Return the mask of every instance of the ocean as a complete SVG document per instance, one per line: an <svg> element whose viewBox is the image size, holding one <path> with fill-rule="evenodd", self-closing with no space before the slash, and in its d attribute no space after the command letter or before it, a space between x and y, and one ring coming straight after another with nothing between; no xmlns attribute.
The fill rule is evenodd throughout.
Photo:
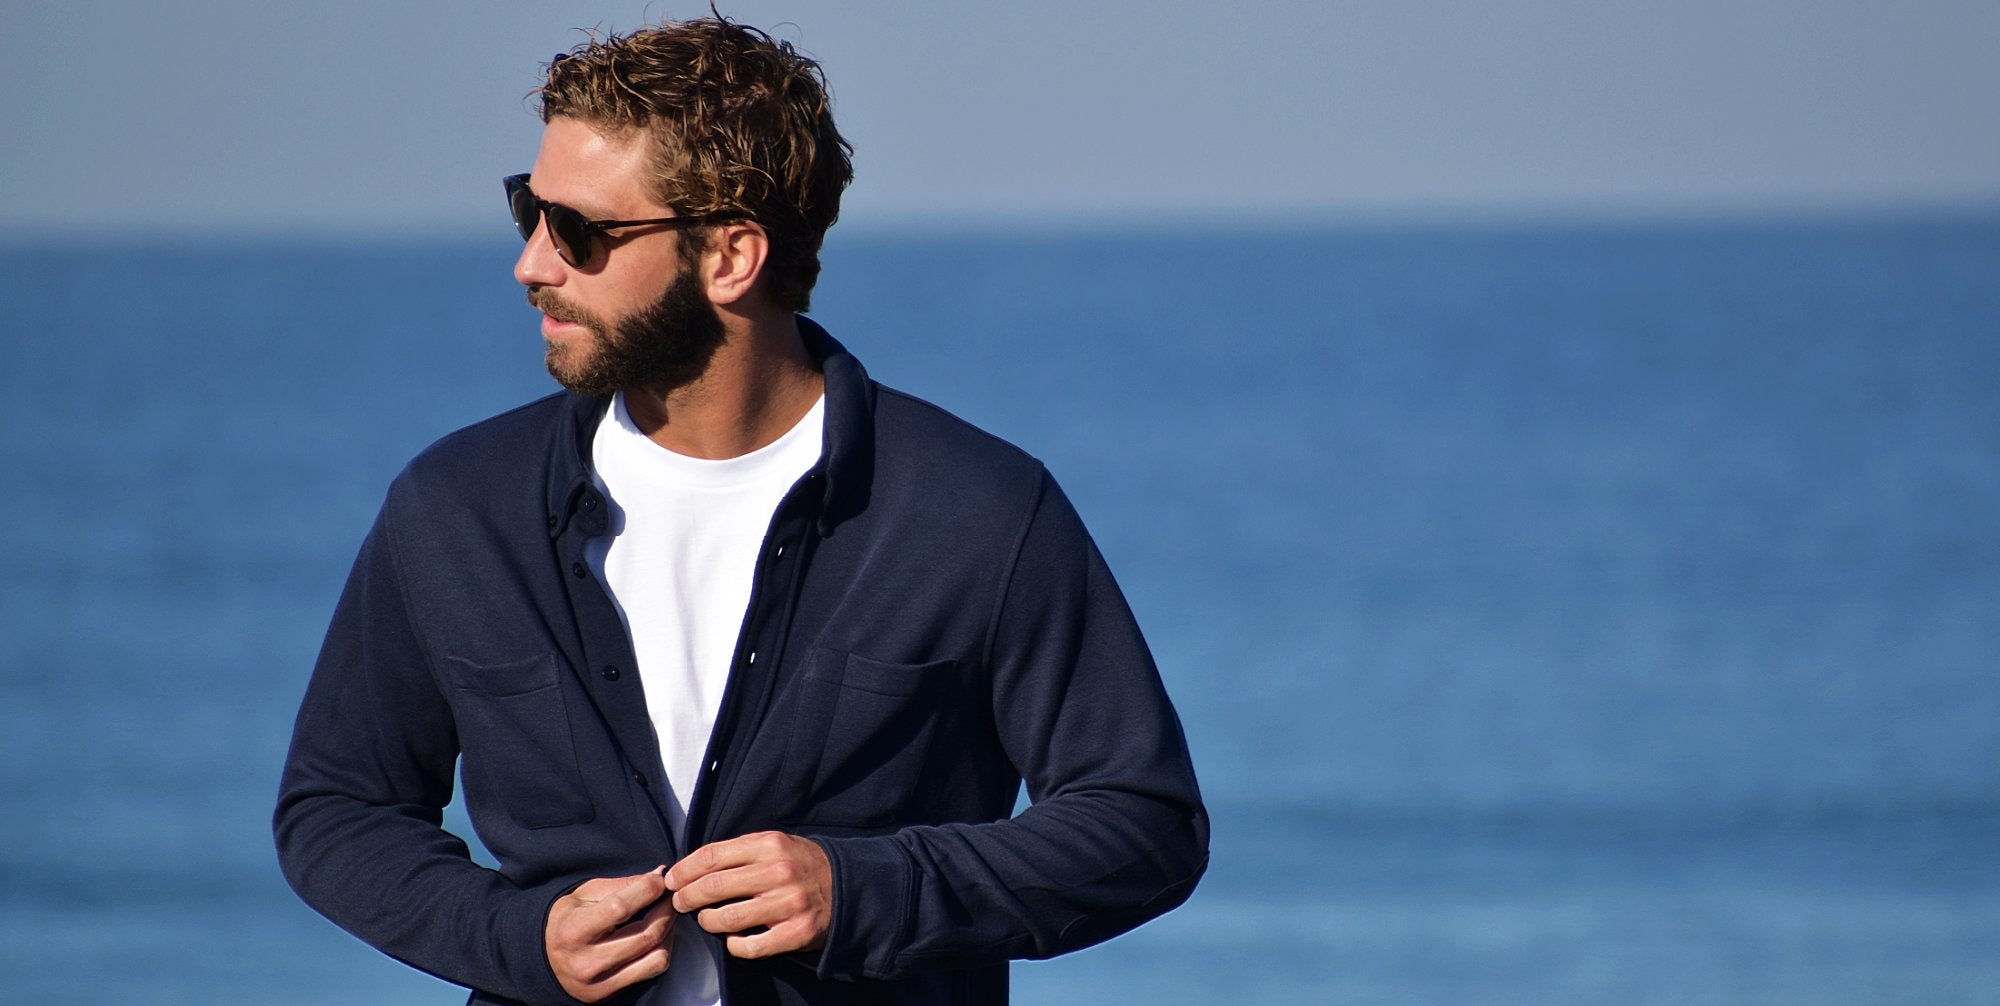
<svg viewBox="0 0 2000 1006"><path fill-rule="evenodd" d="M939 404L1043 457L1083 514L1139 615L1182 713L1216 826L1210 875L1184 908L1100 948L1014 968L1016 1003L2000 1003L2000 216L1778 221L1052 233L833 234L814 312L881 379ZM549 391L532 314L508 273L518 245L500 232L490 241L429 245L262 241L0 246L6 362L0 373L0 502L14 523L0 559L0 1003L457 1003L464 993L372 952L299 904L277 873L267 823L291 720L344 572L389 480L409 456L443 433Z"/></svg>

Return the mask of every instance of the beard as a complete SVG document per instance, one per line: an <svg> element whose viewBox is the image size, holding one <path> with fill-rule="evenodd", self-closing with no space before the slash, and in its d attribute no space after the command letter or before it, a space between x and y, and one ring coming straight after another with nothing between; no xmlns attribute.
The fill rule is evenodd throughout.
<svg viewBox="0 0 2000 1006"><path fill-rule="evenodd" d="M662 393L691 384L702 376L725 337L722 322L690 268L681 271L657 300L610 325L591 313L561 301L549 288L531 288L526 295L530 304L556 320L583 325L594 337L585 345L548 343L545 361L549 374L569 390L583 395L601 395L635 388Z"/></svg>

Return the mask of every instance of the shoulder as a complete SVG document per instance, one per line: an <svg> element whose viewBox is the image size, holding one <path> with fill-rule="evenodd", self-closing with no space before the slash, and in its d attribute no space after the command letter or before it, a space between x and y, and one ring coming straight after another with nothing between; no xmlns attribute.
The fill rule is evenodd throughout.
<svg viewBox="0 0 2000 1006"><path fill-rule="evenodd" d="M391 501L434 502L442 498L478 500L504 488L514 492L546 480L564 436L573 436L582 411L590 409L590 400L558 392L449 433L422 450L402 470L391 489Z"/></svg>
<svg viewBox="0 0 2000 1006"><path fill-rule="evenodd" d="M918 535L934 543L950 541L953 547L1009 548L1052 492L1061 495L1041 462L1026 451L921 398L879 384L875 386L873 468L868 517L886 533Z"/></svg>
<svg viewBox="0 0 2000 1006"><path fill-rule="evenodd" d="M906 528L932 521L945 528L975 525L996 526L1018 520L1035 506L1048 479L1039 459L926 400L873 380L853 355L810 319L801 318L801 332L826 373L828 466L842 520L863 514L886 531L903 521Z"/></svg>
<svg viewBox="0 0 2000 1006"><path fill-rule="evenodd" d="M920 397L877 383L875 414L877 447L892 462L934 465L975 465L998 476L1040 476L1042 465L1038 459L1011 443Z"/></svg>

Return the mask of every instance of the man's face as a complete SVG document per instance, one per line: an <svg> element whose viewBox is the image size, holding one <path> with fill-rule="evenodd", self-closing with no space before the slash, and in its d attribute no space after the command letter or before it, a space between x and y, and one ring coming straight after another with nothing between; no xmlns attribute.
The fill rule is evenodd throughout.
<svg viewBox="0 0 2000 1006"><path fill-rule="evenodd" d="M580 393L597 394L630 388L666 391L698 379L724 337L722 323L709 300L695 262L681 260L676 235L666 227L634 227L596 236L597 248L585 269L571 266L554 250L544 222L529 239L515 267L515 278L528 288L528 301L541 311L548 370L559 382ZM670 216L672 211L656 201L647 182L647 155L641 136L605 134L577 120L558 118L548 122L529 183L540 198L568 206L593 219L643 219Z"/></svg>

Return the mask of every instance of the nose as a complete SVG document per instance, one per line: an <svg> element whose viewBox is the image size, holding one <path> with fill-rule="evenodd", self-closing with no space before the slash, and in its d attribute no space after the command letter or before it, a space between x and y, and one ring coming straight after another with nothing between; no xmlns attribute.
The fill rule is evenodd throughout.
<svg viewBox="0 0 2000 1006"><path fill-rule="evenodd" d="M554 247L544 220L527 240L514 268L514 278L524 286L546 286L559 285L565 275L566 265Z"/></svg>

